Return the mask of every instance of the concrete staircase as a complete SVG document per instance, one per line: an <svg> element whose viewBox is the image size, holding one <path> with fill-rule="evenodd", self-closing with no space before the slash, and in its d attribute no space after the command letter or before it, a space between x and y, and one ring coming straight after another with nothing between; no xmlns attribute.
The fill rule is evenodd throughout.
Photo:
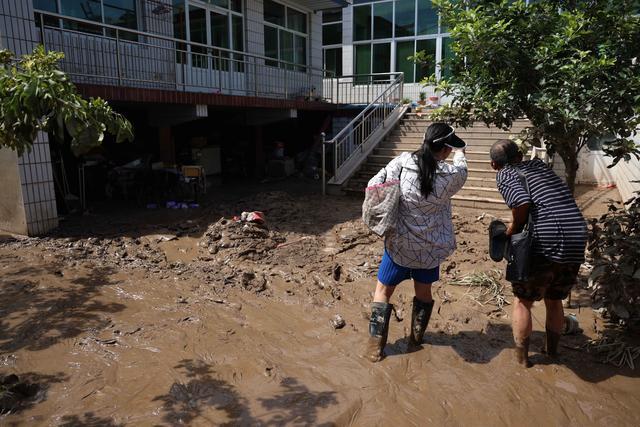
<svg viewBox="0 0 640 427"><path fill-rule="evenodd" d="M452 198L454 206L475 209L480 214L484 212L503 217L507 215L509 211L496 187L495 174L490 165L489 158L489 149L494 142L499 139L508 138L512 134L518 134L529 122L523 119L515 122L510 132L506 132L494 127L488 128L483 123L479 123L469 128L457 128L456 132L467 144L466 155L468 162L469 173L467 181L463 189ZM424 114L421 118L414 113L407 113L396 127L387 137L373 152L355 175L344 185L343 190L348 193L357 194L362 194L369 179L391 160L403 152L412 152L418 149L422 143L424 133L431 121ZM446 161L451 162L451 157Z"/></svg>

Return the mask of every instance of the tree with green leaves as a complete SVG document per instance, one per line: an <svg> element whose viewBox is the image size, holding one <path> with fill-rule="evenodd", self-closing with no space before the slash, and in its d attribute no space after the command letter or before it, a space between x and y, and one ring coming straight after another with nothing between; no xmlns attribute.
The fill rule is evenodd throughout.
<svg viewBox="0 0 640 427"><path fill-rule="evenodd" d="M603 151L613 157L613 164L640 153L632 138L640 123L640 22L636 2L629 0L552 0L531 2L502 0L433 0L452 36L452 46L455 56L443 67L450 67L451 77L437 81L437 88L452 101L434 113L434 118L469 127L476 120L508 130L516 118L527 117L532 125L524 137L535 145L544 140L550 154L558 153L566 166L566 179L570 189L574 188L579 153L591 138L604 139Z"/></svg>
<svg viewBox="0 0 640 427"><path fill-rule="evenodd" d="M17 58L9 51L0 49L0 148L7 147L16 151L20 154L30 150L38 132L43 131L60 141L64 141L66 131L71 137L71 148L76 154L80 154L102 143L105 133L113 134L117 142L129 141L133 139L133 132L131 123L121 115L112 110L106 101L99 98L83 99L67 75L59 69L58 63L65 56L58 52L46 52L42 46L38 46L33 53Z"/></svg>

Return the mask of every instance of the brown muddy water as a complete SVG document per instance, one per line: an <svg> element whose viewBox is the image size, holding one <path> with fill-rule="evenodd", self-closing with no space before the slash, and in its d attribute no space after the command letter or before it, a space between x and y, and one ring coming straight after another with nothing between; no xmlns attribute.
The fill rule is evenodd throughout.
<svg viewBox="0 0 640 427"><path fill-rule="evenodd" d="M0 374L16 374L22 382L37 386L10 413L0 416L0 425L87 426L226 425L269 426L292 425L428 425L467 426L520 425L583 426L587 425L640 426L640 372L601 364L581 347L603 324L590 308L587 291L575 289L573 309L585 333L564 337L561 357L553 362L539 353L543 338L544 309L537 305L534 311L533 367L525 370L513 363L509 308L475 302L467 288L450 284L466 274L504 268L488 259L485 231L491 218L472 211L455 211L459 249L442 267L442 279L435 288L437 305L421 351L406 353L405 336L410 320L412 287L408 282L399 287L385 359L374 365L360 356L367 335L368 307L383 244L361 224L359 200L295 196L275 191L205 209L193 216L173 212L134 216L95 215L64 226L57 236L37 239L2 238L0 245ZM263 210L268 218L268 229L222 220L246 210ZM347 325L335 330L330 321L339 313ZM587 191L585 199L592 201L602 197Z"/></svg>

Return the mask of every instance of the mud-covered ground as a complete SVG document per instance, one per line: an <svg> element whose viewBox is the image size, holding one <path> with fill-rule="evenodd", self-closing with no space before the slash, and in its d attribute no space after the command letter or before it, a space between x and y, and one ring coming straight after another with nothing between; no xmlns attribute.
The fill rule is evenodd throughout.
<svg viewBox="0 0 640 427"><path fill-rule="evenodd" d="M572 299L583 333L564 337L559 360L550 360L538 352L543 340L544 308L537 305L534 311L533 367L525 370L513 363L510 325L510 289L505 285L505 307L478 301L476 290L451 283L467 274L504 268L488 259L486 229L492 217L475 211L453 210L459 249L442 267L442 280L434 287L437 304L421 351L406 353L405 336L410 320L412 285L404 282L397 291L386 359L374 365L360 356L367 335L368 309L383 242L368 232L360 220L360 200L320 196L303 192L269 191L210 200L202 209L185 211L102 211L66 221L54 237L24 239L7 236L0 239L0 372L5 390L18 380L23 387L0 403L15 409L0 417L0 425L136 426L169 425L454 425L475 426L504 425L583 425L640 426L640 371L601 364L582 346L604 326L589 306L588 291L576 288ZM598 214L615 191L581 190L580 203L589 215ZM252 209L266 212L267 228L231 221L233 216ZM337 330L331 322L339 314L346 324Z"/></svg>

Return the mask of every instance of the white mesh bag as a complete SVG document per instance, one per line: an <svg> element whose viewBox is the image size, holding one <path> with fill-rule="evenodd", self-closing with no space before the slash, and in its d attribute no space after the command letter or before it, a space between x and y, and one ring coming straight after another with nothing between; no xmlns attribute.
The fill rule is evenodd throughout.
<svg viewBox="0 0 640 427"><path fill-rule="evenodd" d="M385 177L385 182L365 188L365 198L362 209L362 218L364 223L377 235L382 236L395 228L398 218L398 209L401 193L400 180L396 179L387 181Z"/></svg>

